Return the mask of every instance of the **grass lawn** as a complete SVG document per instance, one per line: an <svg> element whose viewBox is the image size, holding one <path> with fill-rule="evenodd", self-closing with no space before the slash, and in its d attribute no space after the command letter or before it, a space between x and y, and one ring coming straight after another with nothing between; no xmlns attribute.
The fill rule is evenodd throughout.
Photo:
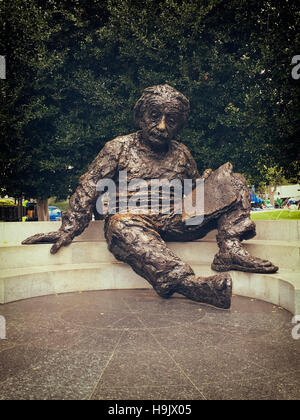
<svg viewBox="0 0 300 420"><path fill-rule="evenodd" d="M296 210L278 210L274 211L270 210L272 211L259 211L251 213L251 219L254 220L296 220L300 219L300 211Z"/></svg>

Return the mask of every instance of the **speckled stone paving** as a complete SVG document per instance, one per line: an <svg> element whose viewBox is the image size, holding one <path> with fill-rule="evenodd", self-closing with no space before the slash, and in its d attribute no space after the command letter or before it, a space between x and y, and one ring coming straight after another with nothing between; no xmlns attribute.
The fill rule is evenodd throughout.
<svg viewBox="0 0 300 420"><path fill-rule="evenodd" d="M233 296L231 310L224 311L190 301L178 295L168 300L161 299L151 290L116 290L53 295L0 305L0 315L5 316L7 327L7 340L0 340L0 399L129 399L138 400L163 399L173 400L233 399L300 399L300 340L292 339L292 314L274 305L248 298Z"/></svg>

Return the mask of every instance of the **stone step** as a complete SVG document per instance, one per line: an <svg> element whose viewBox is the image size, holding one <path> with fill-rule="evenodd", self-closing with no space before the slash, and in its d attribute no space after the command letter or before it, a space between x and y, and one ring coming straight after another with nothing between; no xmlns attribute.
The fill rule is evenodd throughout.
<svg viewBox="0 0 300 420"><path fill-rule="evenodd" d="M152 288L145 280L139 276L126 264L116 262L110 263L63 264L46 266L6 269L0 272L0 303L6 303L28 298L53 294L72 292L114 289ZM240 295L263 300L285 308L294 314L300 314L300 272L293 272L281 269L279 273L266 275L230 271L233 281L233 293ZM201 276L206 276L215 274L208 264L192 264L195 274Z"/></svg>
<svg viewBox="0 0 300 420"><path fill-rule="evenodd" d="M37 233L45 233L58 230L62 222L4 222L0 224L0 243L19 243L28 237ZM256 220L256 228L257 234L255 238L259 240L300 241L300 220ZM104 240L103 226L104 222L102 221L92 221L87 229L79 236L74 241L99 241ZM216 231L212 231L207 235L206 239L215 239Z"/></svg>
<svg viewBox="0 0 300 420"><path fill-rule="evenodd" d="M68 246L63 248L55 255L50 254L51 244L22 245L16 244L10 244L0 245L0 265L2 269L66 264L103 263L116 262L115 258L109 251L105 241L99 241L97 242L74 242ZM255 239L243 242L246 249L253 255L261 258L270 260L281 268L286 268L290 270L300 270L300 242L296 241L283 241L257 240ZM217 243L213 240L206 239L206 240L191 242L171 242L167 244L176 254L186 262L190 264L210 264L218 250Z"/></svg>
<svg viewBox="0 0 300 420"><path fill-rule="evenodd" d="M106 263L115 261L114 256L108 251L106 242L103 241L99 242L75 242L66 247L62 247L54 256L50 252L52 244L41 244L29 245L9 244L0 246L0 265L2 269L9 268L16 268L38 266L45 266L65 264L96 263L101 262Z"/></svg>
<svg viewBox="0 0 300 420"><path fill-rule="evenodd" d="M146 281L133 272L128 265L121 263L87 263L83 264L64 264L35 267L17 268L1 270L0 277L0 303L4 303L27 298L51 294L81 291L127 288L140 288L151 287ZM1 288L2 290L2 300L1 297Z"/></svg>
<svg viewBox="0 0 300 420"><path fill-rule="evenodd" d="M289 241L291 242L284 241L258 240L254 239L254 240L243 241L243 245L251 255L260 257L260 258L269 260L280 267L289 269L290 270L300 270L300 241ZM185 261L191 264L204 263L211 263L218 250L216 242L212 240L203 240L194 242L184 243L177 242L169 243L168 246L179 256Z"/></svg>

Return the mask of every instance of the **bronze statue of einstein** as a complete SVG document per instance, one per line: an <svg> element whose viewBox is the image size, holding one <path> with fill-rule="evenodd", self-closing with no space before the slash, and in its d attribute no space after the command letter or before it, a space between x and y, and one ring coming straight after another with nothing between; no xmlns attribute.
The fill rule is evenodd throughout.
<svg viewBox="0 0 300 420"><path fill-rule="evenodd" d="M177 293L196 301L210 304L225 309L230 307L232 291L232 281L228 270L236 270L259 273L274 273L279 269L269 261L251 256L242 245L242 240L255 237L255 224L250 219L250 195L245 178L241 174L233 173L231 164L227 163L215 171L206 170L202 176L198 172L196 163L186 146L174 140L186 121L190 107L188 98L167 84L146 88L134 108L134 117L140 131L113 139L106 144L90 165L88 171L80 178L78 187L70 199L69 211L63 214L62 225L58 231L35 235L25 240L22 244L45 243L54 243L50 252L55 253L63 246L67 245L88 226L99 195L97 184L99 180L108 178L118 183L118 174L122 171L126 171L128 182L137 179L149 180L154 179L166 180L204 179L204 216L201 224L187 223L189 216L185 212L179 213L172 210L168 212L159 211L153 214L146 207L139 211L117 212L120 200L120 192L117 187L115 211L105 214L105 235L109 249L117 259L129 264L133 270L147 280L161 297L168 298ZM217 241L219 249L212 263L212 269L222 273L207 277L197 277L190 266L179 258L174 252L167 247L165 241L191 241L204 237L211 229L217 229Z"/></svg>

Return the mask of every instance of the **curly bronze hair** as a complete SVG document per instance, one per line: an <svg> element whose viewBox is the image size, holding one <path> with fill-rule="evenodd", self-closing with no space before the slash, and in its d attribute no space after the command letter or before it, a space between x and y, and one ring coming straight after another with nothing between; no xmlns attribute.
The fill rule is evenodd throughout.
<svg viewBox="0 0 300 420"><path fill-rule="evenodd" d="M184 116L184 121L186 121L190 107L190 102L185 96L175 89L167 84L162 85L157 85L149 87L144 90L142 95L135 105L133 110L135 123L140 127L140 122L146 109L148 105L151 100L155 99L162 102L169 102L173 104Z"/></svg>

